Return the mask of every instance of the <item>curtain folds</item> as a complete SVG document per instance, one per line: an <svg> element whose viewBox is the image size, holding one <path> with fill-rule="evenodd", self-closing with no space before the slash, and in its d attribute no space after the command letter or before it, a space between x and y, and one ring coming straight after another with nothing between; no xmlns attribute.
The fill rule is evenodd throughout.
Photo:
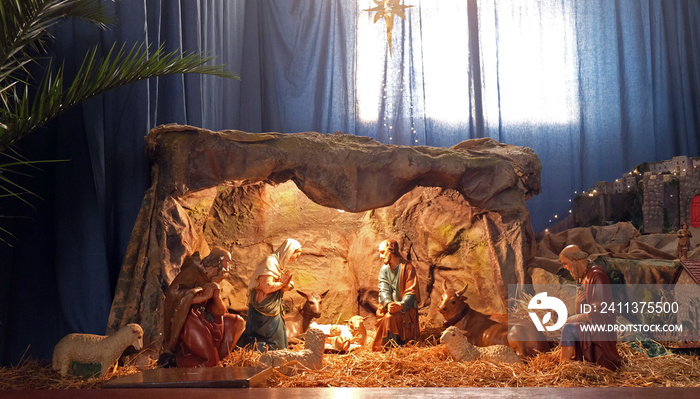
<svg viewBox="0 0 700 399"><path fill-rule="evenodd" d="M0 274L0 364L17 363L22 357L51 358L54 344L64 335L71 332L105 333L113 292L126 248L145 191L150 185L150 167L144 149L144 137L152 127L165 123L191 124L215 130L237 127L240 82L201 75L176 75L135 83L93 98L59 118L48 127L32 134L20 143L20 151L30 159L57 159L66 161L42 167L42 171L29 171L34 177L23 182L42 199L31 200L35 209L9 201L2 202L3 211L23 218L10 221L10 229L17 238L12 247L0 246ZM187 1L124 0L117 2L102 0L117 15L117 24L103 32L81 21L67 21L57 29L53 46L56 56L65 60L68 77L77 70L87 49L99 45L105 55L114 42L129 48L135 43L148 43L154 48L163 43L168 51L179 49L189 52L201 52L218 56L217 61L238 72L241 65L245 4L242 0Z"/></svg>
<svg viewBox="0 0 700 399"><path fill-rule="evenodd" d="M33 202L34 209L3 200L0 206L28 219L14 219L9 227L17 237L13 248L0 246L0 364L15 363L24 355L50 359L54 344L68 332L104 333L113 291L133 224L150 181L143 139L150 129L162 123L190 124L214 130L233 129L252 131L343 133L368 136L388 144L450 146L471 138L490 137L505 143L533 148L542 161L542 194L527 202L536 232L568 213L575 195L600 180L612 181L642 162L668 159L677 155L699 156L700 1L648 0L406 0L405 20L394 16L392 51L388 50L385 21L374 22L373 0L120 0L100 0L115 11L119 23L103 32L76 20L65 23L56 33L55 51L75 73L87 49L100 43L104 54L113 43L163 45L169 50L204 51L241 75L241 82L200 75L171 76L133 84L87 101L21 143L22 152L31 159L64 159L69 161L48 165L24 183L43 198Z"/></svg>

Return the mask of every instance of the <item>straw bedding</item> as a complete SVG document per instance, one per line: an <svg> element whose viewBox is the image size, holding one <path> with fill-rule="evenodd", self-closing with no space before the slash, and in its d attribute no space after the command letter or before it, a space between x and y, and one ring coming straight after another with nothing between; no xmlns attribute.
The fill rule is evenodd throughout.
<svg viewBox="0 0 700 399"><path fill-rule="evenodd" d="M324 354L324 369L317 371L302 370L291 373L283 373L275 370L267 382L269 387L572 387L581 386L610 387L700 387L700 361L696 353L670 354L651 358L627 343L619 343L618 347L623 359L623 367L615 372L588 363L574 362L559 364L560 349L556 347L550 352L537 355L523 364L495 364L483 361L459 363L453 360L443 345L438 345L436 337L440 331L424 331L424 340L418 344L391 348L378 354L364 347L347 354ZM38 389L97 388L112 379L138 372L139 368L132 365L121 365L103 377L86 379L72 376L62 377L51 369L50 364L26 359L17 367L0 368L0 389ZM237 349L219 367L236 367L261 366L259 353ZM155 367L154 361L145 368Z"/></svg>

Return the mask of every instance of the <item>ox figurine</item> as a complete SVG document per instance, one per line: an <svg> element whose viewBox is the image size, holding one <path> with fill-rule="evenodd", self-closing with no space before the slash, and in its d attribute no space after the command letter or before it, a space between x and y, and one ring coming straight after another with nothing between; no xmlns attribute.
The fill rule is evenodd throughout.
<svg viewBox="0 0 700 399"><path fill-rule="evenodd" d="M297 337L308 330L313 319L321 317L322 304L322 300L330 290L328 290L319 295L315 292L307 294L299 290L296 291L305 298L305 302L295 310L283 316L288 340L290 344L299 342Z"/></svg>
<svg viewBox="0 0 700 399"><path fill-rule="evenodd" d="M531 320L525 320L509 326L507 320L499 321L493 316L481 313L473 309L468 305L465 293L468 285L458 291L447 287L443 280L443 292L439 310L445 319L444 327L456 326L459 330L465 330L468 341L476 346L509 345L521 358L534 355L537 351L544 352L549 350L550 346L543 333L537 330Z"/></svg>
<svg viewBox="0 0 700 399"><path fill-rule="evenodd" d="M358 315L356 315L345 321L350 331L352 336L351 343L357 344L361 346L364 346L367 340L367 332L366 327L364 323L367 317L363 317Z"/></svg>

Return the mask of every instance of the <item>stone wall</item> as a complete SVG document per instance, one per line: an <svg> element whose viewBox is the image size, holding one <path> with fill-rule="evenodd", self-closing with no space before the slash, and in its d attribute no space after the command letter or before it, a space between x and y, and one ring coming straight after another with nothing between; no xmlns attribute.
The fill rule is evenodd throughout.
<svg viewBox="0 0 700 399"><path fill-rule="evenodd" d="M602 225L609 221L630 221L634 216L636 191L628 191L626 192L603 194L597 193L592 196L584 194L575 199L573 214L573 227L585 227L595 225ZM555 229L550 229L551 233L564 230L559 227Z"/></svg>
<svg viewBox="0 0 700 399"><path fill-rule="evenodd" d="M690 214L691 210L691 202L696 195L700 195L700 167L694 167L680 173L679 183L680 199L680 219L681 223L685 222L690 224L691 216Z"/></svg>
<svg viewBox="0 0 700 399"><path fill-rule="evenodd" d="M643 193L642 206L644 232L653 234L673 231L680 228L681 223L691 221L691 202L696 195L700 195L700 166L688 157L674 157L674 162L669 161L649 164L650 170L642 176ZM636 210L634 206L637 186L635 175L624 176L622 192L613 194L603 194L607 190L606 182L596 182L597 194L584 193L575 199L573 214L575 226L589 226L597 224L602 225L609 221L617 222L634 220ZM564 225L548 227L550 232L563 230Z"/></svg>
<svg viewBox="0 0 700 399"><path fill-rule="evenodd" d="M662 213L663 211L663 228L662 232L675 232L680 228L679 217L680 213L679 204L679 197L680 199L678 180L674 177L667 181L664 185L664 199Z"/></svg>
<svg viewBox="0 0 700 399"><path fill-rule="evenodd" d="M644 196L643 208L644 218L644 231L647 233L661 233L663 230L663 216L664 194L664 185L662 175L658 174L646 173L643 178Z"/></svg>

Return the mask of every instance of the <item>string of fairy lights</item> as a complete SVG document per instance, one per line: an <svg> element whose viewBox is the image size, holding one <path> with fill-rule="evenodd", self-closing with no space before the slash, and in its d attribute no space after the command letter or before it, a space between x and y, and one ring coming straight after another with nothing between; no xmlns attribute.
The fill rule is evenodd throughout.
<svg viewBox="0 0 700 399"><path fill-rule="evenodd" d="M386 28L388 58L392 56L392 35L394 23L394 17L397 16L404 20L406 19L404 10L414 6L410 5L401 4L401 0L371 0L375 3L375 7L369 8L363 11L374 12L374 24L381 19L385 20ZM384 106L383 126L388 130L388 137L389 143L395 143L394 118L389 118L390 115L398 115L399 109L399 104L395 103L392 98L388 98L387 78L383 80L382 95ZM404 73L403 64L398 69L401 76L400 90L401 94L400 99L404 98L403 94L408 90L409 108L408 113L412 143L419 144L418 133L415 127L414 106L413 93L410 92L411 86L406 84L406 74ZM399 56L403 61L405 59L402 46ZM408 57L409 64L412 62L412 57Z"/></svg>
<svg viewBox="0 0 700 399"><path fill-rule="evenodd" d="M398 109L393 108L399 106L390 100L392 99L387 100L387 85L385 80L383 84L383 98L385 109L382 125L388 130L388 138L390 143L394 143L394 134L395 136L393 118L389 118L390 115L398 115ZM411 138L413 144L419 144L418 132L415 126L414 107L414 102L412 93L410 93L410 85L407 86L406 82L405 74L401 73L402 77L400 90L402 94L399 98L404 98L403 94L408 86L409 91L408 95L409 103L409 109L408 114L410 126Z"/></svg>
<svg viewBox="0 0 700 399"><path fill-rule="evenodd" d="M402 0L372 0L376 6L362 10L374 13L374 23L376 23L381 19L385 20L387 43L388 57L392 57L392 35L395 16L399 16L401 19L406 20L404 10L414 6L410 5L401 4ZM388 98L387 79L384 79L382 90L383 103L384 107L383 118L383 125L388 131L388 139L389 143L395 143L394 123L389 118L390 115L398 115L398 110L399 104L395 104L392 98ZM575 214L575 199L580 195L585 195L593 197L599 194L596 188L592 188L579 194L578 190L573 193L573 198L568 198L565 212L565 216L561 217L559 213L555 213L548 221L548 225L544 230L545 233L549 233L549 229L554 225L559 223L568 217ZM419 144L418 133L415 127L413 93L410 92L412 86L406 86L406 77L402 63L399 72L401 75L401 83L400 90L402 94L399 98L404 98L405 89L408 87L409 93L409 113L411 135L413 144ZM627 174L637 179L641 176L636 169ZM404 51L402 47L399 55L404 61ZM413 61L413 57L408 57L409 63ZM630 190L632 186L628 185L627 189Z"/></svg>
<svg viewBox="0 0 700 399"><path fill-rule="evenodd" d="M556 224L562 221L566 216L565 217L560 219L559 217L559 213L555 213L551 218L549 218L547 227L544 230L545 233L550 233L549 228L552 227L552 224ZM574 200L578 195L578 191L574 191L574 197L568 199L568 208L566 211L568 215L572 215L574 210Z"/></svg>
<svg viewBox="0 0 700 399"><path fill-rule="evenodd" d="M579 195L579 191L574 191L574 197L568 199L566 214L567 215L561 218L558 212L548 219L548 224L544 231L545 233L549 233L551 228L555 225L563 221L569 215L573 215L575 211L575 204L574 202L576 197L583 196L594 197L600 194L596 187L583 191ZM641 176L637 169L635 169L627 174L621 179L616 179L615 183L619 183L624 184L620 187L625 188L624 186L626 184L626 189L629 190L633 189L633 185L628 182L627 183L622 183L622 179L629 177L631 177L635 180L634 185L635 187Z"/></svg>

